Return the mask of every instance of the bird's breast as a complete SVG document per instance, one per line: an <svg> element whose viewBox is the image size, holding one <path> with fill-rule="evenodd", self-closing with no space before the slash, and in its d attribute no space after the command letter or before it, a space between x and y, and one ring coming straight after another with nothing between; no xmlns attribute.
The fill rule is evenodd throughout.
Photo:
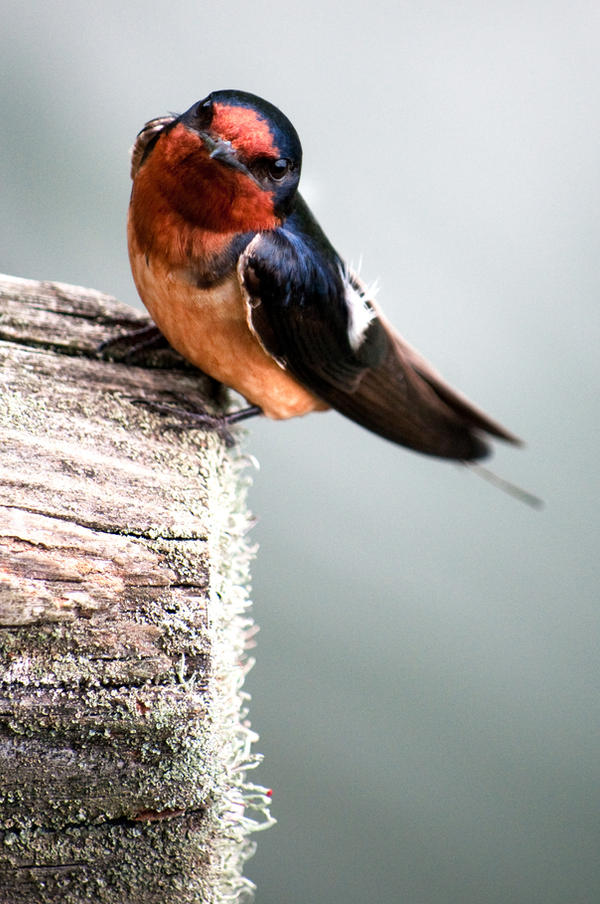
<svg viewBox="0 0 600 904"><path fill-rule="evenodd" d="M156 324L170 344L184 357L207 374L239 392L252 404L258 405L269 418L282 419L302 415L315 410L325 410L328 406L303 387L266 353L248 326L245 303L235 270L215 286L200 289L186 276L186 272L169 266L156 252L145 253L139 246L130 220L128 234L130 262L135 283L141 298Z"/></svg>

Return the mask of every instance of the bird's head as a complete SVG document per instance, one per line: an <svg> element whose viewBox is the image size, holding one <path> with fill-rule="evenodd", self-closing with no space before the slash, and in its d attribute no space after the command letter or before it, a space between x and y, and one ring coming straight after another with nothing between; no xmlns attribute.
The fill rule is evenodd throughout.
<svg viewBox="0 0 600 904"><path fill-rule="evenodd" d="M161 131L148 148L147 161L142 160L139 174L160 181L162 196L189 221L218 232L261 230L277 227L290 208L299 182L302 153L300 141L292 124L275 106L252 94L233 90L215 91L195 104Z"/></svg>

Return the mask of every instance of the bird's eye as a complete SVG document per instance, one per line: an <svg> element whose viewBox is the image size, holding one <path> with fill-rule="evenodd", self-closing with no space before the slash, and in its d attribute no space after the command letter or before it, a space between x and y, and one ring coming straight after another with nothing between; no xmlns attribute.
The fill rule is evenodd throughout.
<svg viewBox="0 0 600 904"><path fill-rule="evenodd" d="M278 158L280 159L268 161L268 167L267 167L269 175L273 180L278 181L282 180L289 170L291 165L289 160L285 158Z"/></svg>

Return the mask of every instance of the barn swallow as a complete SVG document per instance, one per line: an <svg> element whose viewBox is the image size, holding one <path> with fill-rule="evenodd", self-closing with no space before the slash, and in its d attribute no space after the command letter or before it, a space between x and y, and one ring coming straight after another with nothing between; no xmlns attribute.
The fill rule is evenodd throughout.
<svg viewBox="0 0 600 904"><path fill-rule="evenodd" d="M482 458L490 451L485 434L518 444L519 440L448 385L432 366L395 331L380 311L363 281L346 265L327 238L298 191L302 157L301 143L293 125L275 106L254 95L233 89L213 92L180 115L163 116L145 124L132 149L132 190L128 222L128 246L133 277L141 298L162 334L181 355L212 377L241 393L250 405L233 416L235 420L260 411L270 418L283 419L332 408L388 440L427 454L469 462Z"/></svg>

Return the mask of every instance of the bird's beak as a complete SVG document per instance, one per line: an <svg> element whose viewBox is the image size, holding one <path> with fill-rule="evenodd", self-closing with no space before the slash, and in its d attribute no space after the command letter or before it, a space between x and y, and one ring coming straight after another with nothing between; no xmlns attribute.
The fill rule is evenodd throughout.
<svg viewBox="0 0 600 904"><path fill-rule="evenodd" d="M231 142L220 138L215 138L206 132L198 132L209 154L210 158L240 171L251 178L256 181L245 165L237 158L237 153Z"/></svg>

